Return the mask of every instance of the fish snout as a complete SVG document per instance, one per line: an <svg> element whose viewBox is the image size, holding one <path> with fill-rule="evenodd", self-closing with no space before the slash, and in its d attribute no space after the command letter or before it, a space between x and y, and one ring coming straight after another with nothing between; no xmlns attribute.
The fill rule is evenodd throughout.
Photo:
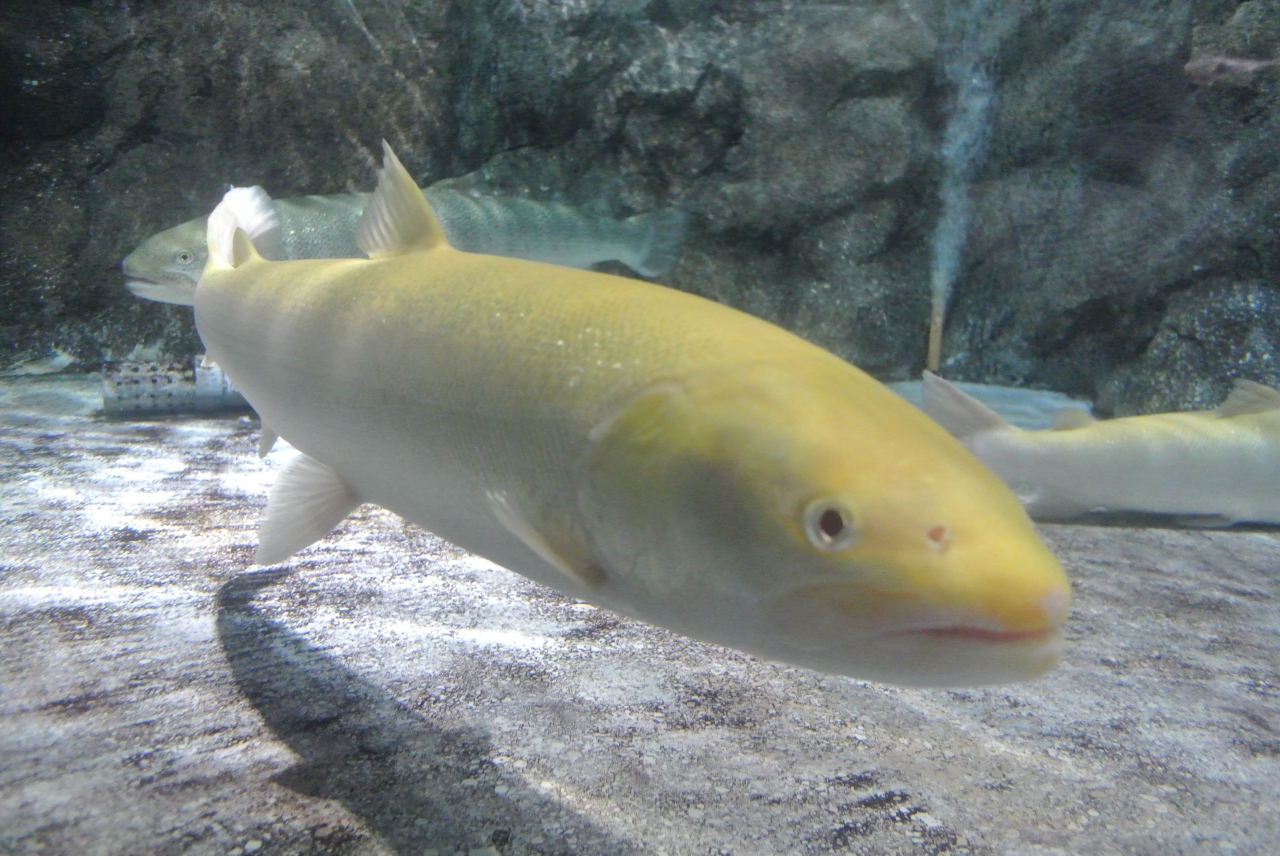
<svg viewBox="0 0 1280 856"><path fill-rule="evenodd" d="M1023 549L983 550L981 556L967 548L962 534L925 529L935 559L899 565L887 563L868 572L861 581L834 581L796 588L773 601L770 612L771 629L789 661L852 676L923 686L971 686L1029 679L1049 670L1060 659L1063 646L1062 627L1070 611L1070 584L1057 561L1037 539Z"/></svg>
<svg viewBox="0 0 1280 856"><path fill-rule="evenodd" d="M952 607L960 619L923 630L939 638L968 638L988 642L1016 641L1058 632L1070 613L1071 594L1070 583L1058 560L1039 539L1031 528L1018 526L1014 532L992 526L990 538L973 533L956 538L945 557L941 557L933 580L919 580L925 596L942 610Z"/></svg>

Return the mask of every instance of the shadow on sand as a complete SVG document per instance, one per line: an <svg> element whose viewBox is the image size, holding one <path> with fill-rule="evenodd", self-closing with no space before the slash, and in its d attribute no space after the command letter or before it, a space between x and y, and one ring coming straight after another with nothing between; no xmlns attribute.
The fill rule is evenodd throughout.
<svg viewBox="0 0 1280 856"><path fill-rule="evenodd" d="M502 779L508 790L500 796L493 790L498 781L489 737L478 729L445 730L362 678L288 628L270 618L252 603L257 592L286 578L288 571L245 573L225 584L218 593L217 632L239 689L262 716L270 730L302 759L275 779L279 784L312 797L339 800L399 853L416 854L435 848L443 855L491 844L504 854L591 854L595 856L638 856L645 851L613 836L518 778ZM326 843L341 850L340 834Z"/></svg>

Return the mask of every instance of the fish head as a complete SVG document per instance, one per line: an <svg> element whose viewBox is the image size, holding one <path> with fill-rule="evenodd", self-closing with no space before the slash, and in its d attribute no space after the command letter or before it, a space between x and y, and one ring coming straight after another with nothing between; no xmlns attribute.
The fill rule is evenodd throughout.
<svg viewBox="0 0 1280 856"><path fill-rule="evenodd" d="M951 436L878 383L834 359L819 366L754 365L660 383L638 396L598 430L587 467L586 527L611 581L624 591L624 610L698 637L775 659L838 674L922 686L967 686L1027 679L1050 669L1060 658L1071 590L1060 565L1038 537L1014 494Z"/></svg>
<svg viewBox="0 0 1280 856"><path fill-rule="evenodd" d="M208 218L198 218L152 236L143 242L123 260L122 265L129 290L140 297L161 302L188 304L194 303L194 292L208 258L206 235Z"/></svg>

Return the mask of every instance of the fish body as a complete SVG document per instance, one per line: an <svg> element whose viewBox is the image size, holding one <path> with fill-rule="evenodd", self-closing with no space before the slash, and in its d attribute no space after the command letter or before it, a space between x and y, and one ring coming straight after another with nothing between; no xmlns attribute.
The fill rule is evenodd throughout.
<svg viewBox="0 0 1280 856"><path fill-rule="evenodd" d="M685 232L687 216L674 207L623 219L600 217L560 204L542 203L519 197L484 196L455 189L445 181L424 190L451 246L462 250L583 268L607 261L620 261L643 276L663 276L674 267ZM258 248L266 257L284 260L364 257L355 239L355 227L371 194L353 193L273 200L280 222L277 248ZM140 298L189 305L208 258L206 244L207 218L202 216L149 237L122 262L129 289Z"/></svg>
<svg viewBox="0 0 1280 856"><path fill-rule="evenodd" d="M1012 488L1033 518L1047 520L1067 519L1092 511L1127 511L1174 515L1196 525L1228 525L1239 522L1280 523L1280 393L1260 384L1240 380L1224 405L1215 410L1166 413L1095 421L1083 411L1067 410L1058 415L1058 428L1032 431L1016 428L944 379L926 373L922 405L925 412L949 430Z"/></svg>
<svg viewBox="0 0 1280 856"><path fill-rule="evenodd" d="M919 685L968 685L1028 678L1049 669L1060 655L1070 586L1010 492L944 431L870 377L821 349L759 319L683 292L623 277L459 251L447 245L422 197L389 150L378 193L358 227L369 260L265 262L226 221L245 222L228 197L210 219L211 260L196 293L196 322L207 348L271 428L304 453L281 472L260 531L259 562L274 563L326 534L360 501L376 503L479 555L574 596L701 639L824 671Z"/></svg>

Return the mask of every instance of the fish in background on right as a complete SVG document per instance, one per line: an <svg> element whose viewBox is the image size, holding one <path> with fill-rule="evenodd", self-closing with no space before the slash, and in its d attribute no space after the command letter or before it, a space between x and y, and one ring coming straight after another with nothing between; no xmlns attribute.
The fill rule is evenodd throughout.
<svg viewBox="0 0 1280 856"><path fill-rule="evenodd" d="M1050 430L1020 430L955 385L929 372L924 372L921 409L950 432L1011 487L1033 519L1065 520L1090 512L1136 512L1171 515L1184 525L1215 527L1245 522L1280 524L1280 391L1256 382L1239 379L1224 403L1214 410L1176 412L1098 420L1081 408L1066 408L1057 412Z"/></svg>

